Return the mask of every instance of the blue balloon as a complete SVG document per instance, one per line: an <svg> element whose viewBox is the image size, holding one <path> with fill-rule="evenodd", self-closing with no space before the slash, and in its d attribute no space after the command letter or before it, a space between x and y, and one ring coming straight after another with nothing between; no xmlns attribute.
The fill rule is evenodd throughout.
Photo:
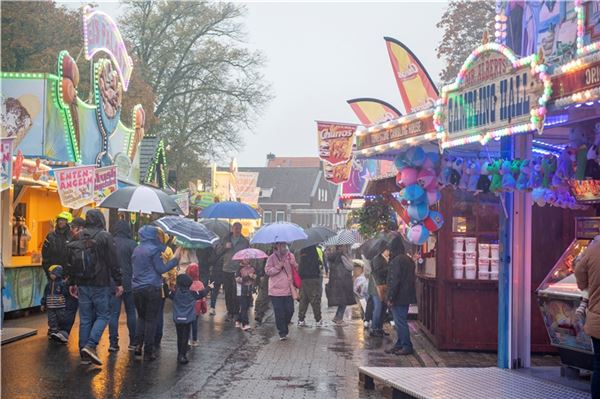
<svg viewBox="0 0 600 399"><path fill-rule="evenodd" d="M425 151L420 147L410 147L406 152L406 157L405 155L406 162L410 165L414 167L421 167L425 160Z"/></svg>
<svg viewBox="0 0 600 399"><path fill-rule="evenodd" d="M416 221L421 221L427 218L429 214L429 208L426 202L422 202L420 203L414 203L409 205L407 209L407 213L411 219L411 220Z"/></svg>
<svg viewBox="0 0 600 399"><path fill-rule="evenodd" d="M426 202L426 193L420 185L416 184L411 185L406 187L402 190L401 194L403 199L410 203L417 203Z"/></svg>

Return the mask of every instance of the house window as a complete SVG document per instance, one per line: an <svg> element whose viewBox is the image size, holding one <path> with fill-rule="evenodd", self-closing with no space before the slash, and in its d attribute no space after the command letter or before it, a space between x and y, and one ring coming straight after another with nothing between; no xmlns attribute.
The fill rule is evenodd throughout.
<svg viewBox="0 0 600 399"><path fill-rule="evenodd" d="M270 211L264 211L263 214L263 222L264 224L268 224L272 223L272 212Z"/></svg>
<svg viewBox="0 0 600 399"><path fill-rule="evenodd" d="M328 191L324 189L324 202L327 202L328 198Z"/></svg>
<svg viewBox="0 0 600 399"><path fill-rule="evenodd" d="M285 212L283 211L277 211L276 214L276 222L280 222L285 221Z"/></svg>

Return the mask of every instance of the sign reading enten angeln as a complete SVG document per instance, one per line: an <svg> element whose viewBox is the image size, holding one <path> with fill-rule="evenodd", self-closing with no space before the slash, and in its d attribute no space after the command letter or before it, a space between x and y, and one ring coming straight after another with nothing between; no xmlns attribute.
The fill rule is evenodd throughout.
<svg viewBox="0 0 600 399"><path fill-rule="evenodd" d="M476 142L484 144L492 138L518 133L523 133L535 130L541 131L546 112L545 105L551 93L551 82L545 66L539 62L539 58L536 54L519 60L507 47L494 43L490 43L481 46L471 54L463 66L454 84L444 87L434 115L434 120L442 148Z"/></svg>

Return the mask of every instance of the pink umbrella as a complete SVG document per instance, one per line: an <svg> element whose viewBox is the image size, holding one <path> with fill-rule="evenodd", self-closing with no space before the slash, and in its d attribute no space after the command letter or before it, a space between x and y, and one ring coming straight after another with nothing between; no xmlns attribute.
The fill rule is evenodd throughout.
<svg viewBox="0 0 600 399"><path fill-rule="evenodd" d="M232 258L232 260L238 260L236 261L247 260L260 259L264 259L268 258L268 255L264 252L258 249L252 248L248 248L237 252Z"/></svg>

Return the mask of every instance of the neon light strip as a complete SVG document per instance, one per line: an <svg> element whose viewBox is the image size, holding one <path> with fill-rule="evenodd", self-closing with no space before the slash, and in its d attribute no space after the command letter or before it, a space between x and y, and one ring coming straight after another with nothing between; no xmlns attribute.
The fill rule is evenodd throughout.
<svg viewBox="0 0 600 399"><path fill-rule="evenodd" d="M355 134L357 137L369 133L373 133L384 130L391 129L398 126L409 123L415 120L424 118L433 115L434 109L433 108L406 115L396 119L388 121L368 127L362 126L358 126Z"/></svg>
<svg viewBox="0 0 600 399"><path fill-rule="evenodd" d="M569 105L578 104L589 102L594 100L600 97L600 86L592 89L582 91L575 93L570 96L560 98L554 101L555 106L561 108Z"/></svg>
<svg viewBox="0 0 600 399"><path fill-rule="evenodd" d="M132 160L132 156L131 152L134 139L135 135L135 131L137 124L136 118L136 114L138 109L142 108L142 104L138 104L134 106L132 113L132 132L129 133L129 137L127 139L126 137L125 148L125 152Z"/></svg>
<svg viewBox="0 0 600 399"><path fill-rule="evenodd" d="M600 42L594 42L584 47L585 25L585 7L583 4L583 0L575 0L575 8L577 15L577 56L583 56L595 52L600 51Z"/></svg>
<svg viewBox="0 0 600 399"><path fill-rule="evenodd" d="M81 159L77 141L74 135L75 130L70 109L62 100L62 76L49 75L47 79L55 81L51 85L53 102L59 113L63 122L63 125L65 129L65 137L67 145L67 149L69 160L76 163L80 163ZM59 55L60 62L62 65L62 57Z"/></svg>
<svg viewBox="0 0 600 399"><path fill-rule="evenodd" d="M12 72L0 72L0 78L9 79L44 79L47 75L43 73L32 73Z"/></svg>

